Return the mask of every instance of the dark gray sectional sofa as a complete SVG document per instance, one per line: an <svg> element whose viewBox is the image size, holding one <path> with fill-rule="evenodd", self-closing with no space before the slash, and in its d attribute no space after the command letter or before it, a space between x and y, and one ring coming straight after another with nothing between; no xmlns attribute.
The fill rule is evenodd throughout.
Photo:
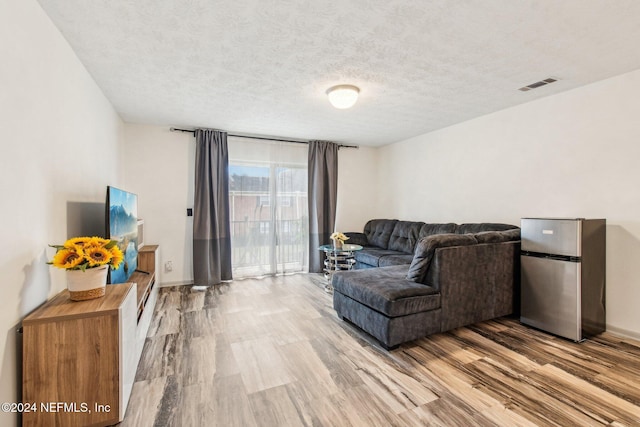
<svg viewBox="0 0 640 427"><path fill-rule="evenodd" d="M518 226L489 223L465 224L432 224L384 219L374 219L365 224L364 233L346 233L350 238L349 243L361 244L364 248L356 253L356 270L337 272L332 277L334 307L340 318L348 320L380 341L385 348L390 349L402 343L436 333L513 313L518 295L520 232Z"/></svg>

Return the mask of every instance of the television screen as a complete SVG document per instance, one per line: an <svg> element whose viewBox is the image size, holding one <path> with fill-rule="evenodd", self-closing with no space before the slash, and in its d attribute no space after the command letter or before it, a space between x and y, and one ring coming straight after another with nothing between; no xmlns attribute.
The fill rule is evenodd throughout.
<svg viewBox="0 0 640 427"><path fill-rule="evenodd" d="M132 273L137 269L137 255L138 251L137 240L137 195L111 186L109 186L107 190L106 216L107 234L110 239L116 240L124 255L124 263L116 270L111 270L109 276L109 283L114 284L127 282Z"/></svg>

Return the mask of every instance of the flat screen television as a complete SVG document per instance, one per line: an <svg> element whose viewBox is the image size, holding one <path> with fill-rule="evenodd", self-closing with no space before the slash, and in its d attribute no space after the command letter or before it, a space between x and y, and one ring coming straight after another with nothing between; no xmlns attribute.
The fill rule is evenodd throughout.
<svg viewBox="0 0 640 427"><path fill-rule="evenodd" d="M117 188L109 185L107 189L106 208L106 219L107 237L118 242L118 246L122 251L124 255L124 263L116 270L110 270L109 275L108 283L113 284L124 283L128 281L131 275L137 268L138 241L137 214L137 195Z"/></svg>

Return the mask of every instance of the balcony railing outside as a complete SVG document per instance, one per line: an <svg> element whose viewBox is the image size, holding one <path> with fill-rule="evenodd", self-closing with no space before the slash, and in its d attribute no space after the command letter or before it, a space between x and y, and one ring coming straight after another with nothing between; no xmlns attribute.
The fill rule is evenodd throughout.
<svg viewBox="0 0 640 427"><path fill-rule="evenodd" d="M239 277L287 272L302 271L306 268L308 245L308 234L306 218L294 220L281 220L274 222L268 220L248 221L231 221L232 262L235 276ZM275 256L276 271L272 271L273 256ZM272 229L275 225L275 236Z"/></svg>

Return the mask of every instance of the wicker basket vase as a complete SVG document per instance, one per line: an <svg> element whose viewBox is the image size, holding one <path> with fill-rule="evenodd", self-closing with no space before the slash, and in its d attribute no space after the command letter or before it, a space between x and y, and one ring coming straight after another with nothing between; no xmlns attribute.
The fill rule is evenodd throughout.
<svg viewBox="0 0 640 427"><path fill-rule="evenodd" d="M70 299L74 301L81 301L103 297L105 294L106 283L109 266L105 265L99 267L87 269L85 271L79 270L66 270L67 282L67 286L70 295Z"/></svg>

